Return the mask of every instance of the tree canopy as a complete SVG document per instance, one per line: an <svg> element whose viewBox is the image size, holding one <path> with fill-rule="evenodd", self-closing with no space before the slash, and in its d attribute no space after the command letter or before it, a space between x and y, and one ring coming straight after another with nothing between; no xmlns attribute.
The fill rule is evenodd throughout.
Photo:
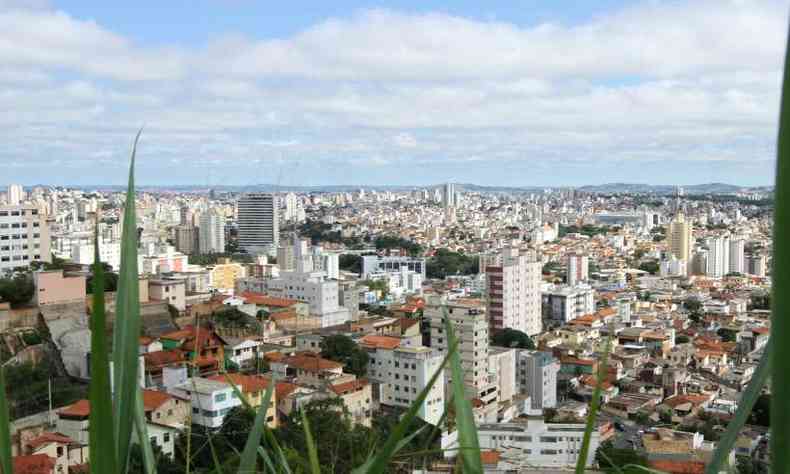
<svg viewBox="0 0 790 474"><path fill-rule="evenodd" d="M426 269L426 276L429 278L443 279L449 275L470 275L477 274L479 270L479 256L472 256L442 248L437 250L432 257L428 259Z"/></svg>
<svg viewBox="0 0 790 474"><path fill-rule="evenodd" d="M11 304L13 307L21 306L30 302L35 292L34 284L30 274L25 273L21 273L9 278L4 278L0 279L0 299Z"/></svg>
<svg viewBox="0 0 790 474"><path fill-rule="evenodd" d="M366 373L369 360L368 354L362 349L348 336L341 334L336 334L324 338L321 343L321 356L325 358L338 362L343 363L347 372L363 377Z"/></svg>
<svg viewBox="0 0 790 474"><path fill-rule="evenodd" d="M396 236L390 235L383 235L376 238L374 242L376 249L405 249L410 255L415 256L422 254L423 249L420 245L413 241Z"/></svg>
<svg viewBox="0 0 790 474"><path fill-rule="evenodd" d="M524 332L510 328L505 328L495 334L492 341L495 346L524 349L535 349L534 341Z"/></svg>

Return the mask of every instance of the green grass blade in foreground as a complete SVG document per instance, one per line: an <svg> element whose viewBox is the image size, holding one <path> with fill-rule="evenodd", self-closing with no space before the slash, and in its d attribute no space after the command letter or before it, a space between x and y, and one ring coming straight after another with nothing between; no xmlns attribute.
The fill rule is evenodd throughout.
<svg viewBox="0 0 790 474"><path fill-rule="evenodd" d="M778 471L790 467L790 385L790 308L790 244L790 40L786 45L777 148L777 161L775 189L774 230L772 277L772 319L771 334L776 343L772 351L772 375L771 379L772 399L770 413L772 467Z"/></svg>
<svg viewBox="0 0 790 474"><path fill-rule="evenodd" d="M90 320L91 340L91 350L90 354L91 374L89 389L90 410L89 423L89 447L91 453L102 453L102 456L94 456L90 463L90 473L95 474L118 473L118 468L116 455L115 434L113 423L112 396L110 380L108 347L106 337L106 320L104 286L104 270L99 257L98 224L94 233L94 254L92 300L92 312Z"/></svg>
<svg viewBox="0 0 790 474"><path fill-rule="evenodd" d="M148 437L147 426L144 413L144 407L142 395L142 391L138 389L136 392L136 397L134 419L135 429L141 449L143 461L143 466L145 474L155 474L156 470L156 464L149 436Z"/></svg>
<svg viewBox="0 0 790 474"><path fill-rule="evenodd" d="M10 424L5 383L4 368L0 366L0 470L4 473L12 473L12 461L10 429Z"/></svg>
<svg viewBox="0 0 790 474"><path fill-rule="evenodd" d="M611 349L611 339L612 331L611 328L606 340L605 349L599 364L596 376L596 384L593 392L591 401L581 448L579 452L579 456L575 470L576 474L583 474L586 467L586 462L589 455L592 433L595 428L596 419L599 408L602 389L602 384L607 371L608 356Z"/></svg>
<svg viewBox="0 0 790 474"><path fill-rule="evenodd" d="M308 450L309 460L312 474L320 474L321 471L318 459L316 446L311 432L308 419L304 410L301 411L301 416L306 443Z"/></svg>
<svg viewBox="0 0 790 474"><path fill-rule="evenodd" d="M256 467L258 447L260 446L263 434L266 427L266 419L275 385L274 379L269 383L261 404L258 408L254 423L246 441L241 455L238 473L243 474L252 472L256 472ZM233 383L234 390L242 396L241 400L249 408L249 404Z"/></svg>
<svg viewBox="0 0 790 474"><path fill-rule="evenodd" d="M274 473L278 472L273 463L269 455L266 451L262 446L258 446L257 451L259 455L270 472Z"/></svg>
<svg viewBox="0 0 790 474"><path fill-rule="evenodd" d="M135 137L132 150L122 228L121 259L116 306L116 313L113 337L114 383L114 423L118 464L121 472L126 472L132 433L134 429L134 415L138 385L138 361L140 328L138 268L137 263L137 234L134 180L134 169L137 144L142 130Z"/></svg>
<svg viewBox="0 0 790 474"><path fill-rule="evenodd" d="M281 469L283 471L287 474L291 474L290 466L284 452L278 442L276 438L272 432L268 427L265 427L264 432L265 437L267 444L275 453Z"/></svg>
<svg viewBox="0 0 790 474"><path fill-rule="evenodd" d="M450 363L452 375L451 387L455 412L456 430L458 431L459 451L463 472L482 472L482 462L477 431L471 404L465 395L464 384L464 375L460 360L460 356L456 350L450 354ZM445 326L448 337L448 343L454 346L458 344L446 307L443 307Z"/></svg>
<svg viewBox="0 0 790 474"><path fill-rule="evenodd" d="M367 473L376 473L385 472L389 461L405 444L400 442L406 436L406 432L408 428L417 415L432 387L434 386L445 367L449 362L452 354L457 351L458 344L457 343L450 343L448 353L434 373L426 386L418 395L407 411L393 430L385 443L376 455L362 466L357 468L353 472L358 474Z"/></svg>

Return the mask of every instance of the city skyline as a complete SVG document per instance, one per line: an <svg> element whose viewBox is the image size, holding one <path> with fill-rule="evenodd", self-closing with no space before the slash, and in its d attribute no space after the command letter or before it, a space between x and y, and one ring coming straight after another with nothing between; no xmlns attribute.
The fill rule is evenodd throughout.
<svg viewBox="0 0 790 474"><path fill-rule="evenodd" d="M147 184L248 185L265 181L286 185L347 184L350 175L359 183L416 185L447 181L513 186L568 186L606 182L669 182L683 184L700 181L766 185L772 182L786 5L779 1L727 2L599 2L583 6L534 2L477 5L473 2L396 2L381 4L346 1L318 7L298 2L273 7L243 0L156 5L155 22L140 9L103 5L100 1L0 1L0 60L6 66L0 78L4 146L0 158L12 181L29 185L41 180L42 168L57 170L48 180L53 184L123 184L133 132L145 124L138 157L138 181Z"/></svg>

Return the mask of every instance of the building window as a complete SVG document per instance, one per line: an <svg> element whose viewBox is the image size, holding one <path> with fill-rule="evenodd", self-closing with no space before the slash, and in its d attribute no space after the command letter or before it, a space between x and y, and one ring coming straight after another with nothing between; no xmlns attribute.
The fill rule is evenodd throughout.
<svg viewBox="0 0 790 474"><path fill-rule="evenodd" d="M227 398L227 394L223 393L219 393L221 394L216 394L214 397L215 402L217 402L217 403L225 401Z"/></svg>
<svg viewBox="0 0 790 474"><path fill-rule="evenodd" d="M170 440L170 433L164 433L163 437L164 443L168 443Z"/></svg>

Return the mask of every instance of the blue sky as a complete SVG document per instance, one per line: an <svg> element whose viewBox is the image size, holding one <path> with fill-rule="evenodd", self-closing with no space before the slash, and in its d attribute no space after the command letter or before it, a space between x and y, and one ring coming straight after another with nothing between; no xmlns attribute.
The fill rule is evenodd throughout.
<svg viewBox="0 0 790 474"><path fill-rule="evenodd" d="M772 183L780 75L788 2L739 0L679 2L418 1L377 3L343 0L325 2L222 0L116 2L37 0L0 0L0 141L0 163L6 171L1 181L28 184L122 184L130 140L137 126L146 125L139 153L138 181L145 184L391 184L422 185L452 180L490 185L579 185L620 181L673 184L719 181L758 186Z"/></svg>

